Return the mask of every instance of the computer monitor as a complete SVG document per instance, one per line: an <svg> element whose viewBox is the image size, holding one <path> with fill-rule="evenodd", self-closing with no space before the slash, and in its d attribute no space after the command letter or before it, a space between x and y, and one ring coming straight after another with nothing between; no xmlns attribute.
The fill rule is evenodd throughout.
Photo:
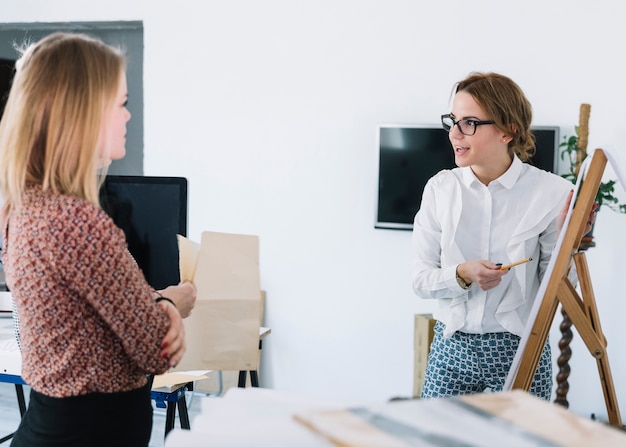
<svg viewBox="0 0 626 447"><path fill-rule="evenodd" d="M180 282L178 241L177 235L187 236L187 179L180 177L128 176L107 175L101 191L101 206L113 219L117 226L123 230L126 236L129 250L151 286L158 290Z"/></svg>

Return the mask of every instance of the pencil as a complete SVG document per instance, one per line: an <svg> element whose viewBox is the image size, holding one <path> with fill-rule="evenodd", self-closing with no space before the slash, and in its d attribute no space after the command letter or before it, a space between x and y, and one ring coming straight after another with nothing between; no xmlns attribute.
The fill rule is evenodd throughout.
<svg viewBox="0 0 626 447"><path fill-rule="evenodd" d="M529 257L527 258L522 260L503 266L500 267L500 270L506 270L518 265L528 262L529 262L533 260L533 257Z"/></svg>

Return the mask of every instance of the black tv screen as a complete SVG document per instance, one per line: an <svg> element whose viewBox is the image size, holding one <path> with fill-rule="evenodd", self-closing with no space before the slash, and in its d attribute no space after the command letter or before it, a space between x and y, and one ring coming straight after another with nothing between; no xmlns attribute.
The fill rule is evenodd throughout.
<svg viewBox="0 0 626 447"><path fill-rule="evenodd" d="M532 126L532 130L535 137L536 151L533 157L528 163L548 172L558 173L558 167L560 128L556 126Z"/></svg>
<svg viewBox="0 0 626 447"><path fill-rule="evenodd" d="M142 270L148 283L154 288L158 290L180 282L178 245L177 234L187 236L187 179L179 177L121 176L107 175L101 191L100 199L102 207L125 233L129 250Z"/></svg>
<svg viewBox="0 0 626 447"><path fill-rule="evenodd" d="M456 168L453 153L447 132L439 125L404 125L384 124L377 127L378 167L378 190L375 228L389 229L412 230L414 217L420 207L423 190L428 179L441 170ZM555 126L533 126L532 130L536 139L536 154L529 163L547 171L556 172L559 140L559 128Z"/></svg>

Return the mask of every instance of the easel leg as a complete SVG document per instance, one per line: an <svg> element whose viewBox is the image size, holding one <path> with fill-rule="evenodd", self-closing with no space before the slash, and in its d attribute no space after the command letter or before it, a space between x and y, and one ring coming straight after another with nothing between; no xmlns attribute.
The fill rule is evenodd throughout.
<svg viewBox="0 0 626 447"><path fill-rule="evenodd" d="M564 407L565 408L569 408L569 403L567 399L567 395L569 390L569 384L568 380L571 370L569 364L572 354L570 346L573 336L571 328L572 324L571 320L565 311L562 308L562 313L563 319L560 325L560 329L562 336L558 344L561 353L557 360L559 371L556 377L557 386L555 403Z"/></svg>
<svg viewBox="0 0 626 447"><path fill-rule="evenodd" d="M594 292L592 286L586 257L584 253L577 253L574 258L579 277L582 296L582 308L590 324L591 328L602 343L603 348L600 356L594 351L590 352L596 359L600 379L602 386L605 402L610 424L618 427L622 427L622 422L616 395L607 352L606 349L607 342L602 330Z"/></svg>

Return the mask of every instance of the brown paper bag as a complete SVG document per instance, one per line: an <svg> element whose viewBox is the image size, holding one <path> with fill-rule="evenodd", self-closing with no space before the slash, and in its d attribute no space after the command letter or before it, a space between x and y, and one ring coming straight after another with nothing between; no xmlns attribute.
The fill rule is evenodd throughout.
<svg viewBox="0 0 626 447"><path fill-rule="evenodd" d="M175 370L179 371L192 370L256 370L258 366L259 352L259 335L261 308L260 278L258 257L259 245L258 236L211 232L207 231L202 233L193 280L197 288L197 301L191 315L184 320L185 326L187 349L185 355ZM185 257L194 258L187 249L193 252L196 247L192 244L182 243L179 247L181 251L181 266ZM187 258L184 265L194 265Z"/></svg>
<svg viewBox="0 0 626 447"><path fill-rule="evenodd" d="M179 269L181 282L188 281L193 282L197 265L198 257L200 250L200 244L190 240L181 235L177 235L177 238L179 250Z"/></svg>

